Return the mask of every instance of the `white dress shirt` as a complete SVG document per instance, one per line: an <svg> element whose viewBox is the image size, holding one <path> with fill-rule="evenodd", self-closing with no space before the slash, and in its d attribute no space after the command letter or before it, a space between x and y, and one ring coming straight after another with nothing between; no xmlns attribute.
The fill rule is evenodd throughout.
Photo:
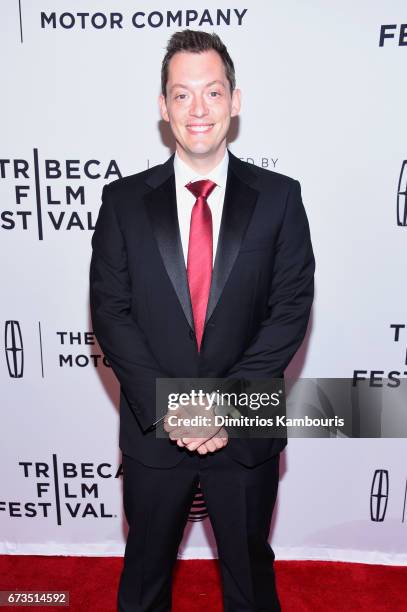
<svg viewBox="0 0 407 612"><path fill-rule="evenodd" d="M190 224L192 209L196 200L195 196L184 186L188 183L199 180L206 179L213 181L217 185L207 199L208 204L210 208L212 217L213 239L213 262L214 264L218 240L224 200L229 158L227 149L223 158L219 164L207 174L201 175L191 168L175 152L174 165L178 219L181 239L185 263L187 266L187 260L189 237Z"/></svg>

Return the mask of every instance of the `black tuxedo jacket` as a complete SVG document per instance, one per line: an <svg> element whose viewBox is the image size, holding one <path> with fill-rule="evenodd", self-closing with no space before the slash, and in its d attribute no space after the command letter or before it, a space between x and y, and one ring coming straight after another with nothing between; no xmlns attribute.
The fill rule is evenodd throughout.
<svg viewBox="0 0 407 612"><path fill-rule="evenodd" d="M150 466L169 467L176 465L189 452L168 439L158 439L153 424L157 419L155 400L155 379L161 377L225 377L242 379L280 377L304 339L313 298L314 260L307 217L302 202L299 182L288 177L241 161L230 152L224 205L201 349L198 354L194 333L193 318L178 224L173 156L165 163L140 173L117 180L104 187L101 206L92 241L93 250L90 271L90 303L94 332L120 384L120 447L123 452ZM244 465L253 466L279 452L286 445L286 439L231 439L223 450Z"/></svg>

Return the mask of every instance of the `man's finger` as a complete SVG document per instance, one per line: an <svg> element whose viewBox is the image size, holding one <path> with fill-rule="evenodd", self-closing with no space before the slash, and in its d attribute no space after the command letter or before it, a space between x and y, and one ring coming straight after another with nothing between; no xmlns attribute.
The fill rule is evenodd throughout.
<svg viewBox="0 0 407 612"><path fill-rule="evenodd" d="M184 443L188 449L188 450L193 451L197 449L200 445L206 442L207 438L183 438Z"/></svg>
<svg viewBox="0 0 407 612"><path fill-rule="evenodd" d="M206 449L210 452L215 452L219 448L216 444L214 440L215 439L210 439L206 441L205 445Z"/></svg>

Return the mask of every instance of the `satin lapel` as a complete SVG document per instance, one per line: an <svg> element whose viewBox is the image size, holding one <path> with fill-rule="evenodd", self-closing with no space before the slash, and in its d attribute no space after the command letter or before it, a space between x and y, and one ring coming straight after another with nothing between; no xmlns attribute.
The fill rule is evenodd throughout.
<svg viewBox="0 0 407 612"><path fill-rule="evenodd" d="M145 202L160 253L165 267L190 327L194 328L191 304L189 293L187 277L179 229L176 199L175 180L173 171L168 178L145 196Z"/></svg>
<svg viewBox="0 0 407 612"><path fill-rule="evenodd" d="M209 321L217 304L238 255L239 249L254 209L259 192L240 179L236 171L245 170L244 165L229 152L230 158L226 189L217 249L212 278L211 288L206 315L205 324ZM250 176L246 170L245 172L246 177Z"/></svg>

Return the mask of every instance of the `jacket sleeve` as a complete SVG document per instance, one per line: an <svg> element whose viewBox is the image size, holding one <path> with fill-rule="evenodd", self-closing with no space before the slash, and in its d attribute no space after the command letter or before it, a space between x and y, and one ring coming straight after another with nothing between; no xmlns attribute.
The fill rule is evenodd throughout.
<svg viewBox="0 0 407 612"><path fill-rule="evenodd" d="M109 187L105 185L102 195L102 203L92 239L92 254L90 268L90 308L94 333L118 380L125 396L141 427L144 431L150 428L161 414L156 417L155 379L169 376L160 367L150 349L142 331L131 313L131 287L127 262L127 253L123 234L119 224L113 200L109 194Z"/></svg>
<svg viewBox="0 0 407 612"><path fill-rule="evenodd" d="M286 200L284 214L277 239L269 297L267 314L254 337L240 358L230 369L225 376L245 379L256 378L282 378L285 369L300 346L306 331L314 294L314 277L315 263L306 213L302 202L300 182L293 181Z"/></svg>

